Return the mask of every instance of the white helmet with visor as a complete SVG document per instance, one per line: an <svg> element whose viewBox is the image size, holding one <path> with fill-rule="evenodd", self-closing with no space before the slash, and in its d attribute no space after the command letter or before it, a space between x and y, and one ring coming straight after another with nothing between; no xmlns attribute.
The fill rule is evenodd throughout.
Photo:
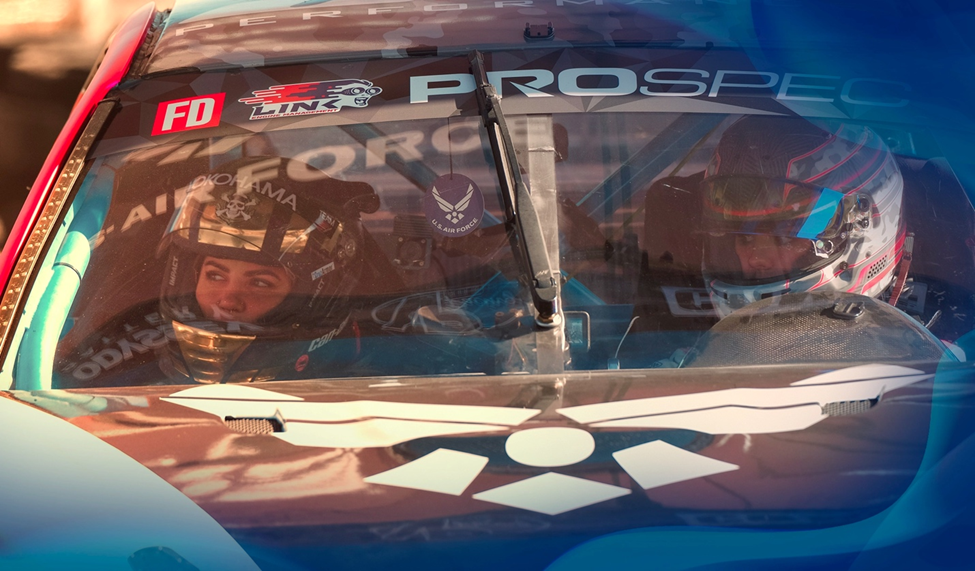
<svg viewBox="0 0 975 571"><path fill-rule="evenodd" d="M867 127L844 124L830 132L798 117L751 116L739 120L725 131L702 180L703 224L706 233L703 273L717 311L723 316L749 303L790 292L811 291L842 291L877 297L888 288L902 254L905 232L902 214L903 179L894 157L879 135Z"/></svg>

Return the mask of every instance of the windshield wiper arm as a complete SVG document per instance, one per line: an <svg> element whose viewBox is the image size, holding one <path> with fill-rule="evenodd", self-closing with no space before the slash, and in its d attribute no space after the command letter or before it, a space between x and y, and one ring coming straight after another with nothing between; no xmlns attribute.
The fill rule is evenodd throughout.
<svg viewBox="0 0 975 571"><path fill-rule="evenodd" d="M514 147L499 103L500 99L493 85L489 83L481 52L475 50L469 56L476 87L476 98L483 121L488 133L502 191L508 226L514 225L516 231L512 233L512 248L521 267L527 274L534 306L537 314L536 319L540 326L551 327L558 326L561 320L559 291L560 275L552 266L543 234L540 220L527 187L522 178Z"/></svg>

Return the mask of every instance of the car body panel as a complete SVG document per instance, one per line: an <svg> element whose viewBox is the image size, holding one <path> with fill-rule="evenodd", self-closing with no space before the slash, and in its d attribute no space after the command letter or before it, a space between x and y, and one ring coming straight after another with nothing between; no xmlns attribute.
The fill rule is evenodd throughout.
<svg viewBox="0 0 975 571"><path fill-rule="evenodd" d="M131 456L188 495L233 534L255 541L279 528L302 528L302 542L324 546L335 532L362 546L382 542L382 529L407 517L435 530L451 521L517 521L519 514L538 525L541 536L584 533L590 537L643 525L739 522L735 514L763 514L784 529L837 524L885 509L904 492L921 462L929 419L923 403L930 399L930 375L917 375L916 382L885 395L885 403L864 416L826 417L809 428L748 435L713 435L677 428L644 432L594 428L565 420L580 405L600 403L605 392L618 393L620 402L639 405L667 394L714 394L714 390L745 385L765 394L801 373L793 370L779 374L685 375L658 381L604 375L566 388L562 401L511 408L510 403L545 381L512 379L500 382L343 381L324 391L315 383L281 383L265 389L212 386L173 392L165 388L34 393L13 392L15 397L52 411ZM642 491L612 455L653 441L728 464L728 471ZM477 495L551 472L619 487L624 497L577 507L567 490L548 500L560 513L544 513L545 507L507 507ZM488 462L459 494L392 485L368 482L370 478L443 450L478 455ZM595 436L595 450L580 462L548 468L520 463L504 451L513 434L538 434L539 429L564 426ZM234 432L223 419L233 417L274 418L274 410L285 426L282 432L261 435ZM486 412L487 433L452 437L453 415L473 421ZM439 417L441 436L411 437L408 426ZM389 446L382 427L369 423L378 419L403 419L387 428L399 443ZM359 431L358 441L335 440L334 430L347 431L350 421ZM327 402L361 404L348 417L327 406ZM530 417L523 422L490 419L506 411ZM193 409L213 407L216 400L224 403L216 415ZM816 497L795 495L795 489L817 489ZM605 522L594 530L582 531L593 518ZM531 448L528 459L544 456L544 448ZM367 401L392 404L378 410L364 405ZM796 446L808 449L801 457L787 452ZM847 375L870 377L868 370ZM646 500L658 507L646 513ZM307 421L320 430L309 433ZM420 535L403 541L425 541Z"/></svg>
<svg viewBox="0 0 975 571"><path fill-rule="evenodd" d="M257 569L252 560L217 522L184 495L127 455L100 439L35 407L27 406L8 398L0 398L5 424L33 427L25 437L4 438L2 453L7 460L0 469L0 476L8 490L0 501L4 515L2 529L5 540L4 567L8 569L30 569L64 567L83 569L124 568L125 562L138 551L163 545L207 567L230 566L236 569ZM58 505L58 511L37 508L41 504ZM47 454L37 454L43 447L51 451Z"/></svg>
<svg viewBox="0 0 975 571"><path fill-rule="evenodd" d="M497 46L507 47L542 42L563 46L577 44L596 46L656 43L661 45L710 42L731 43L729 37L697 31L680 20L687 8L676 5L649 13L626 3L553 2L540 3L508 2L431 3L411 2L343 3L337 2L251 7L244 3L210 9L212 3L203 2L177 6L161 35L148 73L161 73L186 68L205 69L241 67L299 61L314 53L321 60L370 57L403 57L408 54L441 55ZM555 38L525 39L526 18L533 24L554 27ZM228 51L226 37L235 37L241 41ZM719 11L740 12L738 7L730 6ZM255 28L256 33L241 33L243 28Z"/></svg>
<svg viewBox="0 0 975 571"><path fill-rule="evenodd" d="M482 564L489 567L526 541L539 548L515 569L551 563L569 546L607 534L653 526L772 527L780 531L830 527L819 534L839 534L837 525L871 526L858 520L881 519L912 485L928 444L928 423L940 426L926 408L937 383L952 385L950 367L937 376L918 374L885 395L883 403L862 415L826 417L808 428L756 434L708 434L679 428L647 431L598 428L566 420L581 406L603 406L605 393L616 393L616 405L645 406L669 395L712 395L736 387L765 394L831 377L794 370L652 375L598 375L584 383L568 385L561 400L530 398L547 379L434 382L421 379L333 381L325 391L315 382L278 383L265 389L216 385L173 392L171 388L13 393L17 398L50 411L121 450L193 499L250 552L287 559L291 551L332 559L338 568L358 565L351 554L372 548L371 565L392 564L402 550L440 542L470 551L493 551ZM640 469L618 453L636 449L649 460L665 451L646 449L649 443L727 464L673 483L643 489L633 478ZM594 436L595 447L590 456L551 467L524 464L546 455L544 446L512 459L511 437L560 426ZM429 471L415 479L376 481L376 476L447 451L457 453L442 464L468 484L446 492ZM562 486L571 482L549 482L541 505L520 493L491 497L506 486L554 474L617 488L622 497L601 499L600 491ZM283 431L267 434L234 431L226 417L268 418L268 409L283 422ZM571 568L595 556L625 567L633 553L613 559L596 540L558 564ZM452 415L489 422L487 433L451 437ZM833 399L857 380L884 371L884 367L849 370L841 383L824 385ZM437 417L443 435L415 438L403 427ZM399 443L387 446L382 427L369 423L381 418L402 420L387 428ZM334 431L349 429L349 423L360 431L357 443L334 441ZM470 454L484 459L483 467L468 472L463 461ZM868 539L850 536L834 548L841 552ZM498 420L505 410L530 418L524 422ZM640 535L631 532L625 550L639 550ZM301 432L307 421L321 429L313 433ZM748 404L747 392L727 401ZM485 539L482 547L467 545L465 539ZM390 542L400 545L387 553L379 548ZM340 414L330 401L356 413ZM384 408L367 407L368 402L389 404ZM216 415L204 411L220 402ZM528 397L520 409L510 404ZM816 489L814 497L796 491Z"/></svg>

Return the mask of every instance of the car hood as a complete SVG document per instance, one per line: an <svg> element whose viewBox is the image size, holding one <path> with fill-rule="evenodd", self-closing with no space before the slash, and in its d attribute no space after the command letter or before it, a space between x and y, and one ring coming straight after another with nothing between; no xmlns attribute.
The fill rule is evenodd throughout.
<svg viewBox="0 0 975 571"><path fill-rule="evenodd" d="M470 557L471 543L488 548L481 559L491 567L532 545L529 568L547 565L571 547L613 532L636 529L722 527L787 530L831 527L867 519L893 506L916 478L928 450L933 397L939 379L953 387L953 411L966 402L968 374L960 364L936 373L934 364L912 366L866 365L845 368L759 367L638 372L612 371L574 375L301 381L251 385L216 385L8 393L15 399L63 419L117 449L189 498L262 565L281 560L300 566L323 555L353 565L361 551L376 560L435 549Z"/></svg>

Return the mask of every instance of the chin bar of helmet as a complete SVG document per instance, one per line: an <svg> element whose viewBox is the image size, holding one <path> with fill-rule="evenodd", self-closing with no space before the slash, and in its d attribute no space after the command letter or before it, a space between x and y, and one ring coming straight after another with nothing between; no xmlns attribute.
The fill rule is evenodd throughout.
<svg viewBox="0 0 975 571"><path fill-rule="evenodd" d="M251 382L256 371L243 375L238 375L232 379L227 379L227 374L247 347L255 340L255 336L220 334L172 321L173 329L185 368L181 366L178 360L173 364L185 375L200 383L209 384L225 382Z"/></svg>

